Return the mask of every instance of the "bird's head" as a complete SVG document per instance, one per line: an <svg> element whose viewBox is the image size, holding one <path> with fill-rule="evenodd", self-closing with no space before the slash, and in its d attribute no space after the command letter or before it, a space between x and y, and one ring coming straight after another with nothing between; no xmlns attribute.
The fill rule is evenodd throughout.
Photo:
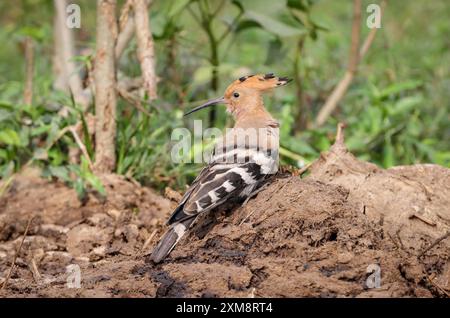
<svg viewBox="0 0 450 318"><path fill-rule="evenodd" d="M259 107L263 107L261 94L271 89L285 85L292 80L285 77L278 77L270 73L268 74L263 74L243 76L228 86L223 97L210 100L203 104L187 112L185 116L204 108L216 105L222 104L226 105L227 111L235 116L239 116L241 114L255 110Z"/></svg>

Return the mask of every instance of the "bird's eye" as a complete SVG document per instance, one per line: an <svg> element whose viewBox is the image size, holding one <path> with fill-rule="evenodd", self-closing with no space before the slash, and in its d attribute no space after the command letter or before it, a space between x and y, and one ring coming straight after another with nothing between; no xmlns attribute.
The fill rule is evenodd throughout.
<svg viewBox="0 0 450 318"><path fill-rule="evenodd" d="M232 95L236 98L240 97L239 96L239 93L236 92Z"/></svg>

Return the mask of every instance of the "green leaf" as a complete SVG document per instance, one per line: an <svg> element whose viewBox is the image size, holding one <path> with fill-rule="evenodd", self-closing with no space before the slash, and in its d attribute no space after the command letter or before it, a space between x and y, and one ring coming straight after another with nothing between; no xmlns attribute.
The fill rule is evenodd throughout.
<svg viewBox="0 0 450 318"><path fill-rule="evenodd" d="M69 182L71 181L69 173L69 170L64 166L49 166L49 171L51 175L62 180L62 181Z"/></svg>
<svg viewBox="0 0 450 318"><path fill-rule="evenodd" d="M304 140L303 141L300 137L295 139L286 139L288 140L281 145L284 146L289 149L290 149L294 152L301 154L305 156L315 156L318 154L316 150L312 147Z"/></svg>
<svg viewBox="0 0 450 318"><path fill-rule="evenodd" d="M47 151L48 157L53 165L57 166L63 163L64 158L64 154L59 150L57 149L51 149Z"/></svg>
<svg viewBox="0 0 450 318"><path fill-rule="evenodd" d="M36 40L37 41L42 41L45 37L45 31L43 28L39 27L30 26L26 26L19 29L18 33L21 35L26 36L28 36Z"/></svg>
<svg viewBox="0 0 450 318"><path fill-rule="evenodd" d="M7 102L1 101L0 102L0 108L5 108L10 110L14 110L15 109L14 105Z"/></svg>
<svg viewBox="0 0 450 318"><path fill-rule="evenodd" d="M385 139L385 144L383 150L383 165L386 169L387 168L395 165L394 150L390 136L387 136Z"/></svg>
<svg viewBox="0 0 450 318"><path fill-rule="evenodd" d="M51 129L51 125L41 125L43 126L33 127L31 130L30 136L31 135L33 137L46 133Z"/></svg>
<svg viewBox="0 0 450 318"><path fill-rule="evenodd" d="M295 28L291 26L273 18L261 13L254 11L246 11L245 16L247 19L255 21L259 24L267 31L282 37L298 36L301 35L306 34L306 30L299 28Z"/></svg>
<svg viewBox="0 0 450 318"><path fill-rule="evenodd" d="M89 164L87 160L84 156L81 157L80 170L80 175L82 178L86 178L86 176L90 173Z"/></svg>
<svg viewBox="0 0 450 318"><path fill-rule="evenodd" d="M277 37L275 39L269 42L269 46L267 54L267 58L265 62L266 65L269 65L274 64L285 59L286 54L286 50L283 50L282 44L281 40Z"/></svg>
<svg viewBox="0 0 450 318"><path fill-rule="evenodd" d="M74 188L80 201L83 201L86 195L86 190L85 185L82 179L81 178L77 178L77 179L74 183Z"/></svg>
<svg viewBox="0 0 450 318"><path fill-rule="evenodd" d="M250 28L262 28L262 27L258 22L251 20L241 20L238 24L236 28L236 32L240 32Z"/></svg>
<svg viewBox="0 0 450 318"><path fill-rule="evenodd" d="M350 151L361 150L366 148L366 145L365 140L362 139L360 135L351 135L347 137L345 143Z"/></svg>
<svg viewBox="0 0 450 318"><path fill-rule="evenodd" d="M415 95L417 96L412 96L403 98L398 101L395 105L393 109L389 109L389 111L390 115L394 115L401 114L407 116L411 111L413 109L418 105L423 102L423 97L419 95Z"/></svg>
<svg viewBox="0 0 450 318"><path fill-rule="evenodd" d="M0 159L6 160L8 157L8 152L4 149L0 149Z"/></svg>
<svg viewBox="0 0 450 318"><path fill-rule="evenodd" d="M167 16L170 18L174 17L176 15L182 11L190 2L190 0L179 0L175 1L172 1L171 4L173 5L171 5Z"/></svg>
<svg viewBox="0 0 450 318"><path fill-rule="evenodd" d="M10 162L4 165L0 166L0 177L4 179L4 180L9 177L13 174L16 167L15 166L15 162L11 160ZM1 197L1 192L0 195Z"/></svg>
<svg viewBox="0 0 450 318"><path fill-rule="evenodd" d="M309 1L299 0L288 0L287 2L287 6L298 10L306 12L309 11L310 5L308 2Z"/></svg>
<svg viewBox="0 0 450 318"><path fill-rule="evenodd" d="M316 145L320 151L324 151L329 149L331 145L330 140L325 136L320 136L317 141L317 143Z"/></svg>
<svg viewBox="0 0 450 318"><path fill-rule="evenodd" d="M436 163L447 167L450 167L450 152L437 152L435 155L435 157Z"/></svg>
<svg viewBox="0 0 450 318"><path fill-rule="evenodd" d="M379 133L383 127L383 116L382 112L379 108L375 107L371 107L367 109L367 112L368 116L364 116L370 126L370 131L372 135L375 135Z"/></svg>
<svg viewBox="0 0 450 318"><path fill-rule="evenodd" d="M87 182L93 187L93 189L103 196L106 196L106 191L101 181L98 177L91 173L87 173L85 177Z"/></svg>
<svg viewBox="0 0 450 318"><path fill-rule="evenodd" d="M13 130L9 128L3 129L5 130L0 131L0 143L6 144L9 145L19 146L21 145L20 138L16 131Z"/></svg>
<svg viewBox="0 0 450 318"><path fill-rule="evenodd" d="M2 122L6 121L13 118L11 117L14 117L14 113L10 111L3 109L0 108L0 122Z"/></svg>
<svg viewBox="0 0 450 318"><path fill-rule="evenodd" d="M83 134L84 136L84 144L91 160L93 160L92 159L94 155L94 151L90 136L85 117L82 111L80 111L80 115L82 123Z"/></svg>
<svg viewBox="0 0 450 318"><path fill-rule="evenodd" d="M34 151L33 155L33 159L36 160L48 160L48 154L46 150L42 148L36 148Z"/></svg>
<svg viewBox="0 0 450 318"><path fill-rule="evenodd" d="M415 89L422 85L422 81L407 81L405 82L397 83L393 84L382 90L379 94L379 98L383 99L391 95L394 95L404 91Z"/></svg>
<svg viewBox="0 0 450 318"><path fill-rule="evenodd" d="M244 11L253 11L258 12L264 14L278 14L281 12L286 11L286 0L275 0L277 1L271 0L238 0L240 1L235 1L240 3Z"/></svg>
<svg viewBox="0 0 450 318"><path fill-rule="evenodd" d="M236 6L240 11L240 12L244 12L245 11L244 7L240 1L236 0L232 0L232 4Z"/></svg>

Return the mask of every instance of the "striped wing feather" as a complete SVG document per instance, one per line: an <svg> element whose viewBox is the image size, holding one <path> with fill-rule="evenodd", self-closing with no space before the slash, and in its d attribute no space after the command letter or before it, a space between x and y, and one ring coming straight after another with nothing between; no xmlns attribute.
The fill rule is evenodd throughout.
<svg viewBox="0 0 450 318"><path fill-rule="evenodd" d="M170 218L167 224L172 224L195 216L200 213L206 212L222 204L231 197L237 196L244 192L247 194L251 189L256 188L261 181L266 177L261 172L261 166L255 163L229 164L221 164L213 163L204 168L188 190Z"/></svg>

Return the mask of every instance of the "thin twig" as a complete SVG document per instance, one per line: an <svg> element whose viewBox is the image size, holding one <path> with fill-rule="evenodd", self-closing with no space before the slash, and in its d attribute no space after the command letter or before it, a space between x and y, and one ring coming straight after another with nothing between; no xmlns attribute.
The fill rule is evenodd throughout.
<svg viewBox="0 0 450 318"><path fill-rule="evenodd" d="M147 240L145 242L142 247L140 251L142 252L145 251L145 250L148 246L156 234L157 232L156 228L151 234Z"/></svg>
<svg viewBox="0 0 450 318"><path fill-rule="evenodd" d="M41 274L40 274L36 263L34 258L31 258L29 262L28 261L28 266L33 276L35 283L39 283L39 282L41 279Z"/></svg>
<svg viewBox="0 0 450 318"><path fill-rule="evenodd" d="M414 217L428 225L432 226L436 226L436 222L433 222L435 221L429 219L422 215L417 212L413 213L409 216L409 219L414 218Z"/></svg>
<svg viewBox="0 0 450 318"><path fill-rule="evenodd" d="M450 293L444 288L441 286L436 282L434 282L435 275L434 274L431 276L427 276L428 281L437 289L447 296L448 297L450 297Z"/></svg>
<svg viewBox="0 0 450 318"><path fill-rule="evenodd" d="M133 4L133 0L128 0L123 6L121 10L119 21L119 32L116 43L115 48L115 55L116 61L119 61L125 49L133 37L135 29L135 24L134 17L131 10Z"/></svg>
<svg viewBox="0 0 450 318"><path fill-rule="evenodd" d="M318 127L322 126L336 108L338 104L345 94L351 83L357 70L357 67L359 63L363 58L369 49L374 39L378 29L376 28L372 28L358 52L356 44L359 44L359 37L361 21L360 1L354 0L354 13L352 31L352 44L350 53L349 64L346 72L340 82L336 86L321 109L316 119L315 126ZM380 13L381 17L387 1L382 1L381 6ZM359 12L357 11L359 7Z"/></svg>
<svg viewBox="0 0 450 318"><path fill-rule="evenodd" d="M301 177L308 169L309 171L309 169L313 163L312 161L311 163L309 163L295 172L295 174Z"/></svg>
<svg viewBox="0 0 450 318"><path fill-rule="evenodd" d="M89 167L92 171L94 168L94 166L90 158L86 148L85 146L78 135L78 134L73 126L72 125L69 129L73 136L78 146L86 159L88 161Z"/></svg>
<svg viewBox="0 0 450 318"><path fill-rule="evenodd" d="M200 23L201 19L200 18L190 6L189 4L187 7L187 9L193 17L195 21L199 23L200 27L201 25L201 21Z"/></svg>
<svg viewBox="0 0 450 318"><path fill-rule="evenodd" d="M240 18L241 18L243 14L242 10L233 20L230 24L227 25L227 28L222 35L218 38L217 42L220 43L233 31L233 26L234 28L237 24Z"/></svg>
<svg viewBox="0 0 450 318"><path fill-rule="evenodd" d="M349 57L348 68L349 72L355 73L360 59L359 56L360 39L361 31L361 0L354 0L353 11L353 16L351 36L351 44Z"/></svg>
<svg viewBox="0 0 450 318"><path fill-rule="evenodd" d="M122 7L119 16L119 32L122 32L128 22L133 3L133 0L127 0L125 4Z"/></svg>
<svg viewBox="0 0 450 318"><path fill-rule="evenodd" d="M144 0L135 0L133 4L135 24L135 29L137 44L138 59L139 59L143 81L143 86L148 95L149 99L153 100L157 98L157 86L156 65L153 39L148 16L148 3Z"/></svg>
<svg viewBox="0 0 450 318"><path fill-rule="evenodd" d="M25 41L25 69L26 67L25 76L24 102L25 105L31 105L33 97L33 85L34 63L34 47L33 40L28 36Z"/></svg>
<svg viewBox="0 0 450 318"><path fill-rule="evenodd" d="M121 31L118 35L115 47L115 57L117 62L119 62L121 58L123 53L131 40L133 37L135 30L135 25L134 16L129 16L125 25Z"/></svg>
<svg viewBox="0 0 450 318"><path fill-rule="evenodd" d="M225 4L227 2L224 0L222 0L220 4L217 6L216 10L213 11L211 15L212 18L215 18L216 16L221 10Z"/></svg>
<svg viewBox="0 0 450 318"><path fill-rule="evenodd" d="M4 282L3 283L1 290L3 290L5 289L10 278L14 269L16 260L22 248L23 244L28 232L30 226L32 221L34 218L34 216L31 216L28 221L24 234L18 249L15 254L10 269L6 278Z"/></svg>
<svg viewBox="0 0 450 318"><path fill-rule="evenodd" d="M71 91L73 92L74 98L77 104L81 105L82 109L86 110L91 103L90 96L85 96L84 94L81 75L74 60L75 55L75 44L73 30L66 26L66 9L68 5L68 0L54 0L54 5L56 18L55 23L55 30L60 33L58 34L58 38L56 38L57 33L55 33L55 40L60 41L60 48L57 52L61 55L58 56L60 65L62 68L62 73Z"/></svg>
<svg viewBox="0 0 450 318"><path fill-rule="evenodd" d="M371 46L377 32L378 28L372 28L366 38L362 46L361 47L359 55L359 59L361 60L365 55ZM380 10L380 19L382 18L384 10L386 5L386 1L382 1L381 3Z"/></svg>
<svg viewBox="0 0 450 318"><path fill-rule="evenodd" d="M450 237L450 231L448 231L448 232L436 240L428 247L423 250L418 256L418 258L422 257L423 255L434 247L442 241L449 237Z"/></svg>
<svg viewBox="0 0 450 318"><path fill-rule="evenodd" d="M361 25L361 0L354 0L353 5L353 19L351 35L351 45L349 57L349 61L346 72L344 76L335 88L319 112L315 122L315 126L319 127L323 125L334 110L339 102L343 97L353 79L355 73L360 59L359 56L359 49Z"/></svg>
<svg viewBox="0 0 450 318"><path fill-rule="evenodd" d="M336 135L335 144L344 144L344 140L345 136L344 134L344 130L346 126L345 124L340 122L337 126L337 131Z"/></svg>
<svg viewBox="0 0 450 318"><path fill-rule="evenodd" d="M150 117L151 115L142 105L142 104L139 99L134 97L133 94L124 89L123 89L118 85L116 88L117 91L120 96L131 103L131 105L132 105L140 111Z"/></svg>

